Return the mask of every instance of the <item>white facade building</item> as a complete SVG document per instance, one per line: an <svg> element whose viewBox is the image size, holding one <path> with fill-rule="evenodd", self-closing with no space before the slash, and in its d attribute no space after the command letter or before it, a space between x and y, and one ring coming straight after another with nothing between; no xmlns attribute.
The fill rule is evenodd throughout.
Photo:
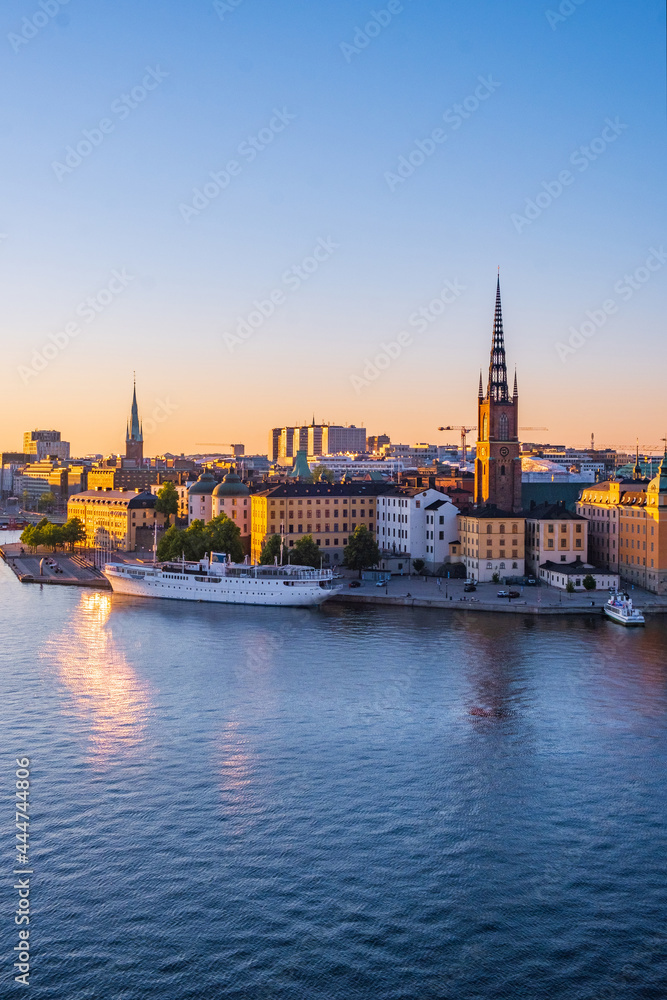
<svg viewBox="0 0 667 1000"><path fill-rule="evenodd" d="M458 509L454 506L447 495L435 489L397 489L377 498L377 514L376 539L382 553L404 555L411 559L422 559L432 572L449 559L449 544L458 539L457 520Z"/></svg>

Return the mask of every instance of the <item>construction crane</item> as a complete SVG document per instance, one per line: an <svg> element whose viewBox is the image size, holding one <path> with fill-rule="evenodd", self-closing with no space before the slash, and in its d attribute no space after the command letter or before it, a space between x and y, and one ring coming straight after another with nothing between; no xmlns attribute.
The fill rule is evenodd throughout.
<svg viewBox="0 0 667 1000"><path fill-rule="evenodd" d="M449 426L443 426L438 428L439 431L460 431L461 435L461 446L462 462L464 466L467 459L467 434L476 429L475 427L468 427L461 425L451 425Z"/></svg>
<svg viewBox="0 0 667 1000"><path fill-rule="evenodd" d="M531 431L547 431L550 429L547 427L539 427L523 426L518 429L526 432L526 430Z"/></svg>

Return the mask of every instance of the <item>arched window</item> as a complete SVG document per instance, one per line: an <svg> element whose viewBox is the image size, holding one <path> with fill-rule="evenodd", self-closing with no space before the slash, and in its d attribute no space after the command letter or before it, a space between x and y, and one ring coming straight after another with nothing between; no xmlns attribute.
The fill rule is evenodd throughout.
<svg viewBox="0 0 667 1000"><path fill-rule="evenodd" d="M500 524L500 528L499 529L501 534L504 534L505 532L505 524Z"/></svg>
<svg viewBox="0 0 667 1000"><path fill-rule="evenodd" d="M499 430L499 440L503 441L508 440L509 436L509 430L508 417L504 413L500 415L498 426Z"/></svg>
<svg viewBox="0 0 667 1000"><path fill-rule="evenodd" d="M513 524L512 527L512 533L514 534L518 533L518 528L517 524Z"/></svg>
<svg viewBox="0 0 667 1000"><path fill-rule="evenodd" d="M492 526L493 525L489 524L487 526L486 532L487 530L487 534L491 534L492 532Z"/></svg>
<svg viewBox="0 0 667 1000"><path fill-rule="evenodd" d="M482 440L487 440L488 436L488 418L486 413L483 418L482 433Z"/></svg>
<svg viewBox="0 0 667 1000"><path fill-rule="evenodd" d="M500 471L500 475L503 476L505 476L506 472L505 465L501 465Z"/></svg>
<svg viewBox="0 0 667 1000"><path fill-rule="evenodd" d="M500 569L503 570L505 569L505 563L503 562L501 562L499 566Z"/></svg>

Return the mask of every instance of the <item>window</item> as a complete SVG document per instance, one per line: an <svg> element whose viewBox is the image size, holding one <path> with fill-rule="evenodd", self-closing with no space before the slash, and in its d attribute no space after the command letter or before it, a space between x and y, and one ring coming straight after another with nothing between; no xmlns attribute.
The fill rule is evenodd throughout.
<svg viewBox="0 0 667 1000"><path fill-rule="evenodd" d="M504 562L500 562L499 568L504 570L505 568L505 564Z"/></svg>
<svg viewBox="0 0 667 1000"><path fill-rule="evenodd" d="M500 470L500 474L501 476L505 476L506 472L505 465L501 465Z"/></svg>
<svg viewBox="0 0 667 1000"><path fill-rule="evenodd" d="M504 524L500 524L500 526L499 530L501 535L503 535L505 532L505 526Z"/></svg>
<svg viewBox="0 0 667 1000"><path fill-rule="evenodd" d="M486 568L489 569L493 569L492 564L491 562L487 562Z"/></svg>
<svg viewBox="0 0 667 1000"><path fill-rule="evenodd" d="M512 564L512 568L515 569L519 568L518 567L518 563L517 562L513 562Z"/></svg>
<svg viewBox="0 0 667 1000"><path fill-rule="evenodd" d="M491 524L488 524L486 529L487 533L487 534L491 534L493 529Z"/></svg>
<svg viewBox="0 0 667 1000"><path fill-rule="evenodd" d="M444 540L444 531L440 531L439 534L439 540L442 541Z"/></svg>
<svg viewBox="0 0 667 1000"><path fill-rule="evenodd" d="M548 531L549 533L553 533L554 531L554 526L553 524L549 524L548 527Z"/></svg>
<svg viewBox="0 0 667 1000"><path fill-rule="evenodd" d="M508 417L504 413L500 415L498 428L498 432L499 440L504 441L509 440L509 432ZM503 468L503 475L504 473L504 466Z"/></svg>

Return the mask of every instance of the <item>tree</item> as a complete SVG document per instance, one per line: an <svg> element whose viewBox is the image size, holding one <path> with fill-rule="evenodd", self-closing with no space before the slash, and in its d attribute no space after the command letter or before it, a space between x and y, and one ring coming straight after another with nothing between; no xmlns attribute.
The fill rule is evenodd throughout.
<svg viewBox="0 0 667 1000"><path fill-rule="evenodd" d="M596 580L591 574L587 574L583 580L583 586L587 591L591 591L596 589Z"/></svg>
<svg viewBox="0 0 667 1000"><path fill-rule="evenodd" d="M38 499L37 507L38 511L52 512L56 502L56 497L54 493L49 491L49 492L42 493Z"/></svg>
<svg viewBox="0 0 667 1000"><path fill-rule="evenodd" d="M500 583L500 576L498 572L494 572L492 575L492 581L495 585Z"/></svg>
<svg viewBox="0 0 667 1000"><path fill-rule="evenodd" d="M575 592L575 586L572 580L570 579L567 583L566 588L565 588L567 593L570 594Z"/></svg>
<svg viewBox="0 0 667 1000"><path fill-rule="evenodd" d="M422 574L425 569L425 565L426 565L424 560L420 558L413 559L413 567L417 574Z"/></svg>
<svg viewBox="0 0 667 1000"><path fill-rule="evenodd" d="M313 467L311 473L314 484L322 480L331 483L334 481L334 473L325 465L319 464Z"/></svg>
<svg viewBox="0 0 667 1000"><path fill-rule="evenodd" d="M380 561L380 552L379 547L374 537L365 525L361 524L356 528L344 550L344 562L347 567L354 570L358 570L360 578L362 570L375 566Z"/></svg>
<svg viewBox="0 0 667 1000"><path fill-rule="evenodd" d="M49 523L47 523L41 531L41 544L52 547L54 553L60 545L64 545L64 535L63 526Z"/></svg>
<svg viewBox="0 0 667 1000"><path fill-rule="evenodd" d="M312 535L306 535L298 540L289 554L289 561L295 565L309 566L315 568L320 568L322 561L322 554L320 548L313 539Z"/></svg>
<svg viewBox="0 0 667 1000"><path fill-rule="evenodd" d="M178 515L179 501L178 493L172 481L167 481L162 486L157 494L155 505L155 510L164 514L167 518L169 523L172 515Z"/></svg>
<svg viewBox="0 0 667 1000"><path fill-rule="evenodd" d="M70 549L73 550L75 544L86 540L86 535L85 528L82 521L77 516L68 520L63 526L63 542L70 545Z"/></svg>
<svg viewBox="0 0 667 1000"><path fill-rule="evenodd" d="M36 548L40 541L36 537L37 531L35 525L28 525L22 532L20 536L20 542L31 548Z"/></svg>
<svg viewBox="0 0 667 1000"><path fill-rule="evenodd" d="M277 534L272 534L262 547L259 561L261 565L270 565L274 563L277 557L279 565L281 560L281 547L282 541L281 536Z"/></svg>
<svg viewBox="0 0 667 1000"><path fill-rule="evenodd" d="M156 557L158 561L162 562L180 559L185 547L184 538L185 532L171 525L163 534L158 543Z"/></svg>
<svg viewBox="0 0 667 1000"><path fill-rule="evenodd" d="M206 524L206 534L208 538L208 547L206 551L225 552L232 562L239 563L243 561L244 555L240 529L236 523L224 514L220 514Z"/></svg>

